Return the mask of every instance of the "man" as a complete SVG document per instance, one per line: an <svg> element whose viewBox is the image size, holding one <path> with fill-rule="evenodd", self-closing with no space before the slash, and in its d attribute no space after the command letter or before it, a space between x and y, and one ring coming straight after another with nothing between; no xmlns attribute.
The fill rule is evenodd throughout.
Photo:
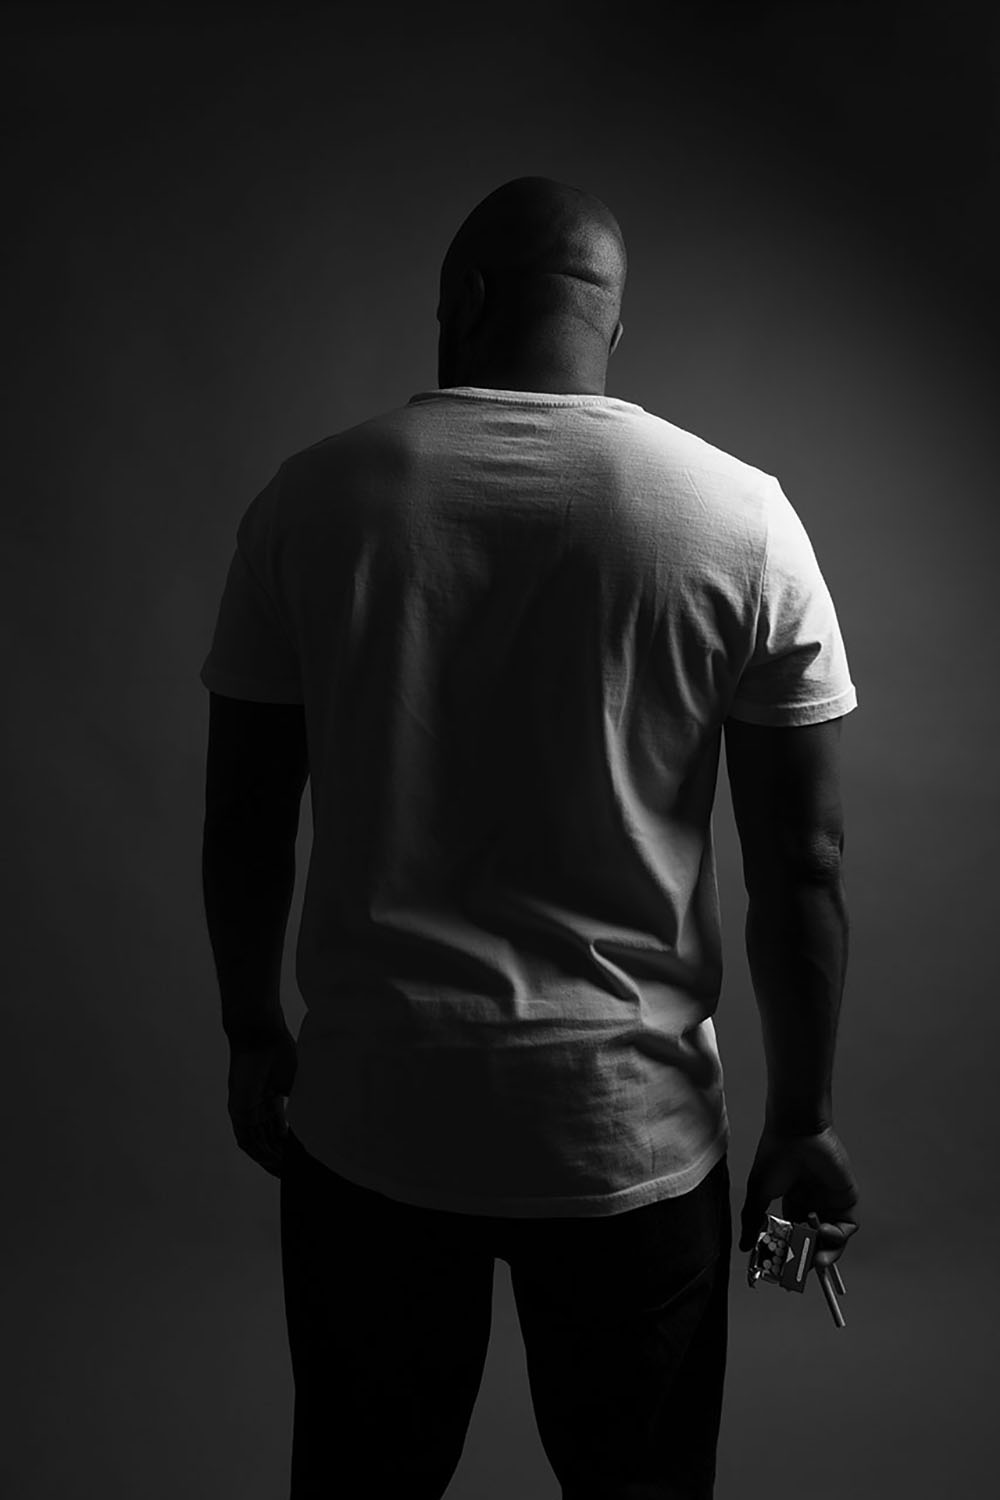
<svg viewBox="0 0 1000 1500"><path fill-rule="evenodd" d="M442 1497L460 1458L488 1350L494 1258L509 1263L540 1437L567 1500L712 1496L726 1357L731 1228L723 1074L712 1020L723 976L711 819L723 731L749 896L746 939L769 1067L764 1125L743 1208L741 1249L750 1250L775 1196L788 1217L822 1216L820 1261L831 1265L856 1227L857 1184L832 1123L831 1073L847 946L838 761L840 720L857 705L834 608L804 528L775 479L605 390L607 361L619 344L627 251L614 215L593 196L544 178L520 178L491 193L463 223L442 264L438 388L290 458L244 514L203 681L211 692L204 867L206 905L231 1053L228 1102L238 1144L279 1179L285 1303L295 1384L291 1500L323 1495ZM307 1012L297 1043L284 1025L278 991L301 793L309 778L315 827L295 968Z"/></svg>

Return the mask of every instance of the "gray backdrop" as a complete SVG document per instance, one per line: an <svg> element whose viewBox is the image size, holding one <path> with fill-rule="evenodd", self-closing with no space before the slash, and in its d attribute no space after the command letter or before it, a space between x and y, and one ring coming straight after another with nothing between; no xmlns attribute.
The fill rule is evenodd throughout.
<svg viewBox="0 0 1000 1500"><path fill-rule="evenodd" d="M277 1183L237 1150L226 1111L227 1052L201 902L200 849L208 696L199 679L240 514L287 454L435 386L439 262L458 223L488 191L519 174L553 175L601 195L620 219L631 256L620 345L607 388L777 475L806 524L837 605L861 706L845 722L846 881L853 929L834 1094L836 1123L860 1178L862 1227L844 1258L846 1330L835 1329L817 1283L802 1298L745 1284L745 1257L734 1251L729 1368L717 1500L757 1500L806 1476L811 1500L975 1493L989 1451L997 1225L992 1090L997 1042L996 505L997 23L970 5L596 6L572 5L164 8L5 7L5 343L9 351L2 599L6 645L4 1244L5 1494L118 1500L274 1500L286 1494L293 1394L281 1303ZM448 1500L557 1500L534 1426L506 1265L497 1263L493 1341L478 1408ZM743 948L744 895L724 767L715 818L728 964L717 1021L731 1118L734 1219L761 1124L764 1077L759 1025ZM305 797L283 996L293 1031L303 1015L291 965L312 828Z"/></svg>

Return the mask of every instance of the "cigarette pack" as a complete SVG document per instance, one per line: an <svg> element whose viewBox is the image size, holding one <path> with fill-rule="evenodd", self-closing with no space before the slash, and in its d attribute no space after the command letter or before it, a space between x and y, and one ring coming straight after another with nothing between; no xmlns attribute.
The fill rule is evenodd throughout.
<svg viewBox="0 0 1000 1500"><path fill-rule="evenodd" d="M814 1262L818 1236L811 1226L806 1222L793 1223L768 1213L766 1228L760 1232L748 1264L748 1283L753 1288L759 1280L780 1285L786 1290L804 1292L807 1275Z"/></svg>

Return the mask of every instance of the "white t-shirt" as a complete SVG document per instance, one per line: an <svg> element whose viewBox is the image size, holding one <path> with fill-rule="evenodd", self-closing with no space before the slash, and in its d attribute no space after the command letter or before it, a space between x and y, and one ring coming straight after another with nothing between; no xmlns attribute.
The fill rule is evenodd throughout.
<svg viewBox="0 0 1000 1500"><path fill-rule="evenodd" d="M713 1020L722 982L720 915L711 823L724 719L797 726L841 717L858 705L834 606L804 527L776 479L633 404L614 397L456 387L418 393L404 406L322 441L289 459L244 513L202 682L217 694L305 706L314 833L295 966L306 1008L287 1120L308 1151L342 1176L404 1203L476 1214L539 1217L610 1215L694 1189L728 1149L729 1127Z"/></svg>

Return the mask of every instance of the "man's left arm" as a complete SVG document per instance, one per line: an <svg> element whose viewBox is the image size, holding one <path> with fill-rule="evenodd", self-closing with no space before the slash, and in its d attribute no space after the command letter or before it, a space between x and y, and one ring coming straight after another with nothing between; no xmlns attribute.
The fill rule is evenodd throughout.
<svg viewBox="0 0 1000 1500"><path fill-rule="evenodd" d="M252 702L211 693L202 864L205 911L221 995L223 1028L233 1050L265 1045L287 1033L280 1000L280 980L285 937L295 882L295 846L303 792L309 773L304 705Z"/></svg>

